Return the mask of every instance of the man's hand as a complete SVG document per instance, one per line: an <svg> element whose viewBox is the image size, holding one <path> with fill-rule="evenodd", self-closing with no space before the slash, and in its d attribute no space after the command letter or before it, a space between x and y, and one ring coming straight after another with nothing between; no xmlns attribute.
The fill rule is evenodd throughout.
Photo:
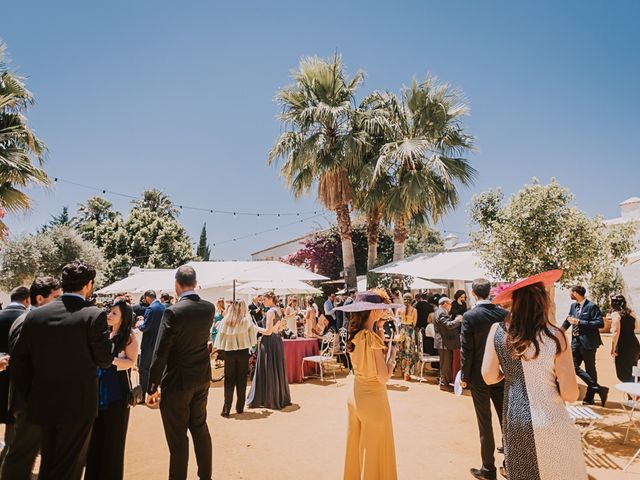
<svg viewBox="0 0 640 480"><path fill-rule="evenodd" d="M579 324L579 320L576 318L572 317L568 317L568 322L572 325L577 325Z"/></svg>
<svg viewBox="0 0 640 480"><path fill-rule="evenodd" d="M160 393L161 392L157 391L153 394L148 394L146 398L146 405L149 407L154 407L158 405L160 400Z"/></svg>

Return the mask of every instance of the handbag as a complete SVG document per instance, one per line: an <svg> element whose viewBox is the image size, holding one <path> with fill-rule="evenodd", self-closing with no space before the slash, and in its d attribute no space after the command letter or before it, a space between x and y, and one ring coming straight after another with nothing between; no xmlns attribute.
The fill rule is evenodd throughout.
<svg viewBox="0 0 640 480"><path fill-rule="evenodd" d="M127 402L129 407L134 407L144 401L144 391L142 387L139 383L134 387L132 387L131 376L131 370L127 374L127 378L129 386L129 391L127 397Z"/></svg>

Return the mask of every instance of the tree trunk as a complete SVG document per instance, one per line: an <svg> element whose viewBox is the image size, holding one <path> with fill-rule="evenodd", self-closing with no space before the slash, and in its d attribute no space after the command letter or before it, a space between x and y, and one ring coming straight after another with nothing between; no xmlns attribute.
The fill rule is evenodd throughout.
<svg viewBox="0 0 640 480"><path fill-rule="evenodd" d="M394 244L393 261L401 260L405 256L404 247L409 234L409 229L405 219L396 219L394 227Z"/></svg>
<svg viewBox="0 0 640 480"><path fill-rule="evenodd" d="M367 228L368 252L367 271L371 271L376 266L377 260L378 241L380 232L381 212L379 208L376 208L375 210L367 215Z"/></svg>
<svg viewBox="0 0 640 480"><path fill-rule="evenodd" d="M349 208L348 204L341 204L336 207L337 224L342 246L342 252L345 275L345 280L347 289L357 289L357 283L354 252L352 240L352 232Z"/></svg>

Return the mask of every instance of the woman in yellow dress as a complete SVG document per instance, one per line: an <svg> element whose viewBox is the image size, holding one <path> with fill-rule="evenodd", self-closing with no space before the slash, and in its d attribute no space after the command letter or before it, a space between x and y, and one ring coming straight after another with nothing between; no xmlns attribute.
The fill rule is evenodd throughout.
<svg viewBox="0 0 640 480"><path fill-rule="evenodd" d="M390 308L397 308L402 305L392 304L385 292L380 289L359 293L352 304L337 309L350 312L349 331L347 345L355 372L354 391L348 403L348 432L344 476L345 480L397 480L395 451L391 413L387 395L386 384L393 371L396 352L395 346L389 352L380 333L377 333Z"/></svg>

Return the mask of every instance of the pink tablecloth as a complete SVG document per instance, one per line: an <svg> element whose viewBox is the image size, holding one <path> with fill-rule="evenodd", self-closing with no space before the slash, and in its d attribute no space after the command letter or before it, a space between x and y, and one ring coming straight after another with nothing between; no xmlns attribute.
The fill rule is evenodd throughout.
<svg viewBox="0 0 640 480"><path fill-rule="evenodd" d="M285 366L289 383L302 383L302 359L305 357L319 355L318 343L317 339L283 339L284 347ZM305 363L305 375L309 375L313 374L315 366L311 363Z"/></svg>
<svg viewBox="0 0 640 480"><path fill-rule="evenodd" d="M452 382L454 382L457 374L460 371L461 367L461 353L460 349L454 349L453 353L452 372L451 377Z"/></svg>

